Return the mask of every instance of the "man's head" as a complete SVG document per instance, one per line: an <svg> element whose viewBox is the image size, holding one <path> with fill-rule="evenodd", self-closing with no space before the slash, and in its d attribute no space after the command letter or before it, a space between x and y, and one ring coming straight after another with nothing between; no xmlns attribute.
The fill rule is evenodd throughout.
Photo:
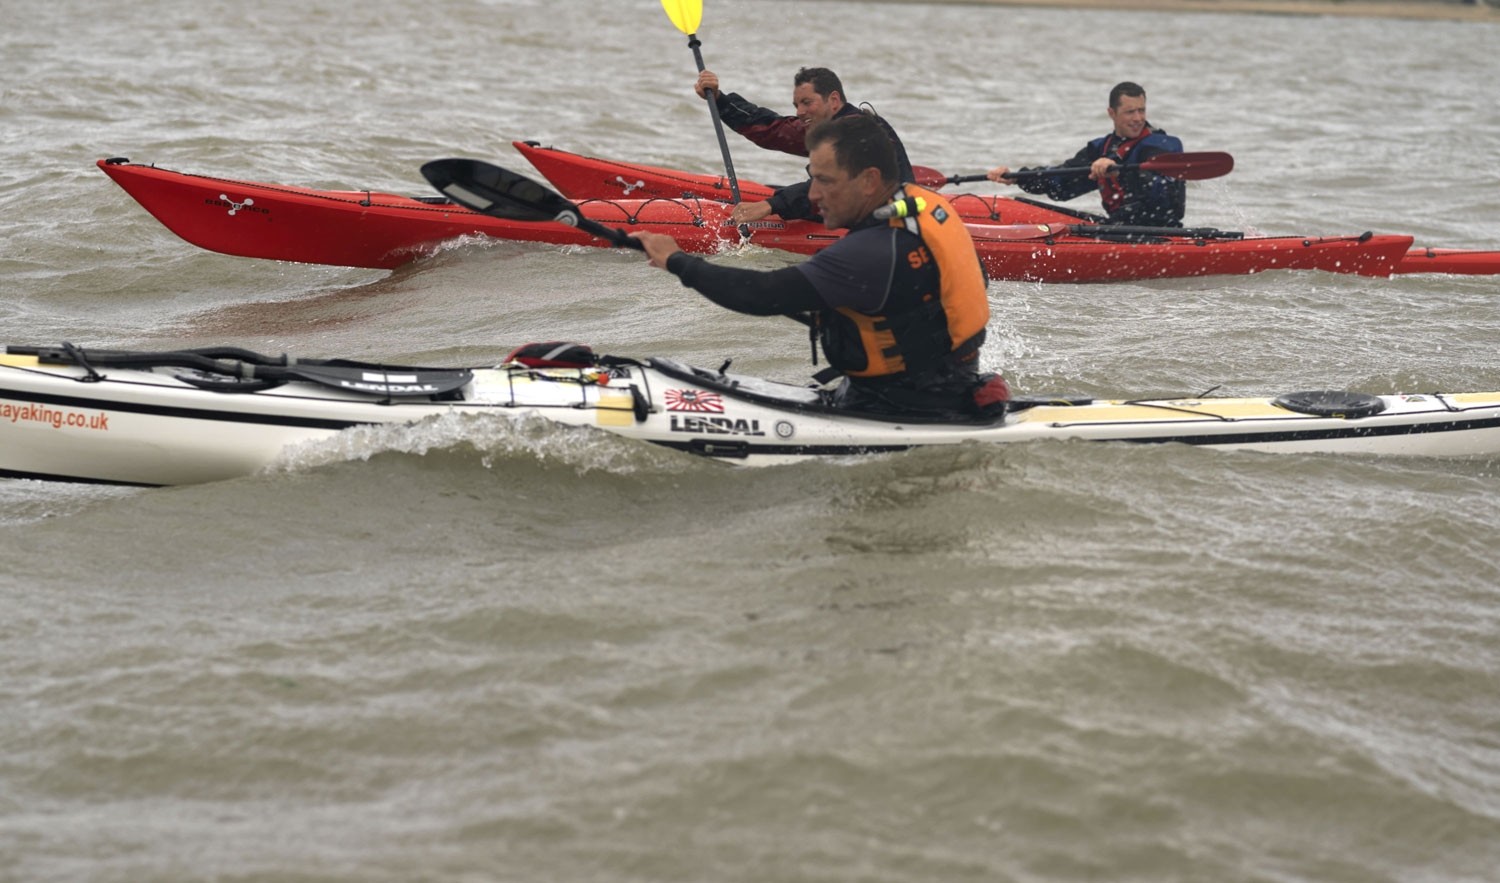
<svg viewBox="0 0 1500 883"><path fill-rule="evenodd" d="M828 120L838 113L845 105L844 92L839 78L831 70L820 68L801 68L794 77L793 102L796 116L809 126Z"/></svg>
<svg viewBox="0 0 1500 883"><path fill-rule="evenodd" d="M1113 123L1115 134L1126 140L1138 137L1146 126L1146 94L1144 88L1132 82L1121 82L1110 91L1108 113Z"/></svg>
<svg viewBox="0 0 1500 883"><path fill-rule="evenodd" d="M861 113L819 123L809 130L805 141L809 151L810 198L817 206L826 226L831 229L846 228L862 220L881 205L888 201L898 185L898 168L893 145L880 124L870 115Z"/></svg>

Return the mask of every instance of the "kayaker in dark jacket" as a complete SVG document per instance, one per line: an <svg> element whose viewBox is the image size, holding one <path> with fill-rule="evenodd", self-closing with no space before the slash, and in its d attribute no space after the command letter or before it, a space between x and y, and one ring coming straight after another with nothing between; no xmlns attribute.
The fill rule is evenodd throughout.
<svg viewBox="0 0 1500 883"><path fill-rule="evenodd" d="M642 242L652 265L668 270L716 304L748 315L797 317L807 322L828 360L845 378L832 395L837 406L938 419L971 419L984 413L982 405L1008 397L1002 379L978 375L978 357L989 316L985 277L967 229L950 204L936 192L898 181L894 147L874 117L857 114L818 123L808 132L810 195L828 228L850 232L801 264L769 271L721 266L682 251L669 235L645 232L631 234Z"/></svg>
<svg viewBox="0 0 1500 883"><path fill-rule="evenodd" d="M1109 223L1148 226L1181 226L1185 211L1186 184L1182 181L1138 169L1117 172L1114 166L1139 163L1157 154L1182 152L1182 141L1151 125L1146 118L1146 93L1142 86L1124 81L1110 91L1108 113L1114 125L1112 133L1091 141L1073 157L1059 165L1063 167L1090 167L1090 174L1056 175L1019 181L1006 178L1011 169L1002 165L986 173L990 181L1018 184L1025 191L1046 196L1057 201L1066 201L1098 189ZM1026 167L1015 171L1034 171Z"/></svg>
<svg viewBox="0 0 1500 883"><path fill-rule="evenodd" d="M807 156L806 135L811 126L829 119L865 113L878 121L895 148L899 182L913 181L912 167L898 136L883 118L846 102L841 80L827 68L801 68L794 77L793 104L796 112L795 116L783 116L770 109L756 105L736 93L722 93L717 74L707 70L700 72L694 88L700 97L712 90L723 123L758 146L799 156ZM741 203L732 211L731 218L736 224L757 220L773 213L785 219L807 219L815 216L807 196L808 182L804 181L777 190L766 202Z"/></svg>

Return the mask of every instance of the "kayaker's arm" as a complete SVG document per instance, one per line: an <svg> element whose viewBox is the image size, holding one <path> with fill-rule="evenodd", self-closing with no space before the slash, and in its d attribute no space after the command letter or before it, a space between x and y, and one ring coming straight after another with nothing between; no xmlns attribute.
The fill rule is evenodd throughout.
<svg viewBox="0 0 1500 883"><path fill-rule="evenodd" d="M733 207L730 218L734 224L752 223L774 214L786 220L821 220L809 198L810 180L778 189L766 200L741 202Z"/></svg>
<svg viewBox="0 0 1500 883"><path fill-rule="evenodd" d="M760 316L791 315L820 310L825 305L807 277L795 267L767 271L719 266L699 257L678 251L666 259L666 269L680 278L685 286L693 288L718 305L743 314Z"/></svg>
<svg viewBox="0 0 1500 883"><path fill-rule="evenodd" d="M722 123L761 147L802 156L807 156L805 144L806 124L796 116L783 116L770 109L756 105L736 93L723 93L718 76L710 70L702 70L699 74L694 86L696 93L703 98L712 93Z"/></svg>
<svg viewBox="0 0 1500 883"><path fill-rule="evenodd" d="M1085 176L1075 175L1051 175L1010 181L1026 192L1046 196L1053 200L1064 202L1098 189L1097 181ZM1061 168L1090 167L1098 155L1091 143L1083 148L1071 158L1053 166L1025 167L1013 171L1019 172L1033 172L1047 168Z"/></svg>
<svg viewBox="0 0 1500 883"><path fill-rule="evenodd" d="M807 125L796 116L783 116L770 109L759 106L734 93L718 92L716 102L722 123L760 147L799 156L807 156L805 141Z"/></svg>
<svg viewBox="0 0 1500 883"><path fill-rule="evenodd" d="M750 315L792 315L822 309L826 305L811 281L795 267L766 271L724 267L683 252L673 238L665 234L637 230L629 235L640 242L652 266L668 270L681 279L684 286L691 287L722 307Z"/></svg>
<svg viewBox="0 0 1500 883"><path fill-rule="evenodd" d="M809 179L777 189L767 201L772 213L786 220L808 220L816 218L817 214L809 197L811 180Z"/></svg>

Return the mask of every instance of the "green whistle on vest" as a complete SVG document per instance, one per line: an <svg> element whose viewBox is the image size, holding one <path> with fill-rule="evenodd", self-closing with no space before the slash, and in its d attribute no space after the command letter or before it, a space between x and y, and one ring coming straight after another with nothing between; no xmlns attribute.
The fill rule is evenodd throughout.
<svg viewBox="0 0 1500 883"><path fill-rule="evenodd" d="M884 220L894 218L905 218L917 215L926 209L926 200L920 197L905 197L877 209L872 213L875 218Z"/></svg>

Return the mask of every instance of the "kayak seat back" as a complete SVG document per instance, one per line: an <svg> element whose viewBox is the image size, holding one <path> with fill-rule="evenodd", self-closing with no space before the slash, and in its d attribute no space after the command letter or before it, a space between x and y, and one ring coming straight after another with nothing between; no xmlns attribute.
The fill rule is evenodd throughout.
<svg viewBox="0 0 1500 883"><path fill-rule="evenodd" d="M506 358L507 363L513 362L533 368L589 368L598 365L598 360L592 348L587 345L561 341L551 341L524 344L515 348Z"/></svg>

